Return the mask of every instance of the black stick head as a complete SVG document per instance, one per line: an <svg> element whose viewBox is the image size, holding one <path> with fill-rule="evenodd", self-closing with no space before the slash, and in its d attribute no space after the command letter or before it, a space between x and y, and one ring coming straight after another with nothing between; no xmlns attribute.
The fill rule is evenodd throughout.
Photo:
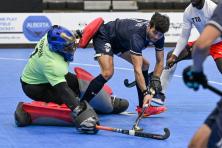
<svg viewBox="0 0 222 148"><path fill-rule="evenodd" d="M170 136L170 130L168 128L164 128L164 131L165 133L162 138L163 140L169 138Z"/></svg>
<svg viewBox="0 0 222 148"><path fill-rule="evenodd" d="M134 81L130 83L129 84L129 80L127 79L124 80L124 85L129 88L134 87L136 84L136 82Z"/></svg>
<svg viewBox="0 0 222 148"><path fill-rule="evenodd" d="M129 84L129 80L127 79L124 80L124 85L127 87Z"/></svg>

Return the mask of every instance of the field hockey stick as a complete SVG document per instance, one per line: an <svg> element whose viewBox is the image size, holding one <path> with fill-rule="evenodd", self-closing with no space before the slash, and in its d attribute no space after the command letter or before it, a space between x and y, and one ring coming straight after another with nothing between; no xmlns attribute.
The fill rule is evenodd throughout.
<svg viewBox="0 0 222 148"><path fill-rule="evenodd" d="M142 110L142 111L137 118L134 123L133 126L132 130L138 131L142 131L144 129L139 127L139 122L140 122L144 115L145 110L150 106L147 104L145 104L145 105Z"/></svg>
<svg viewBox="0 0 222 148"><path fill-rule="evenodd" d="M206 88L210 90L220 96L222 96L222 92L218 89L208 84L205 86L203 87Z"/></svg>
<svg viewBox="0 0 222 148"><path fill-rule="evenodd" d="M136 81L135 80L131 82L130 83L128 79L124 79L124 85L128 88L134 87L136 85ZM188 59L186 58L190 55L188 53L187 55L179 57L173 62L173 65L176 64L181 61L185 59ZM164 70L165 69L169 69L170 67L169 66L165 66Z"/></svg>
<svg viewBox="0 0 222 148"><path fill-rule="evenodd" d="M169 138L170 134L170 132L168 128L164 128L164 134L157 134L145 132L137 131L133 130L129 130L118 128L108 127L106 126L96 125L96 129L101 130L109 131L114 132L121 133L127 135L135 136L139 137L148 138L159 140L164 140L168 138Z"/></svg>
<svg viewBox="0 0 222 148"><path fill-rule="evenodd" d="M148 99L144 102L144 104L142 110L142 111L138 116L133 125L133 128L131 129L138 131L142 131L143 129L139 127L139 123L143 117L146 110L150 105L150 103L148 101L152 99L155 93L155 90L151 89L150 88L150 93L148 97L150 98Z"/></svg>

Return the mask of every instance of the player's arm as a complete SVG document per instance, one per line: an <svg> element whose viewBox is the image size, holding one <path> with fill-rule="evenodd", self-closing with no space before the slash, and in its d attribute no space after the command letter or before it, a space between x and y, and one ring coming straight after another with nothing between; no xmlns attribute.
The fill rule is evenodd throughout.
<svg viewBox="0 0 222 148"><path fill-rule="evenodd" d="M190 22L188 18L188 15L185 10L183 17L183 25L181 33L176 45L175 50L174 48L173 52L167 60L167 65L168 67L172 67L182 51L185 49L190 35L192 27L192 23Z"/></svg>
<svg viewBox="0 0 222 148"><path fill-rule="evenodd" d="M164 64L164 51L162 50L156 50L156 62L153 74L154 75L158 77L160 77L162 73Z"/></svg>
<svg viewBox="0 0 222 148"><path fill-rule="evenodd" d="M156 52L156 61L154 69L153 74L151 77L150 81L150 85L149 90L153 90L156 91L152 93L160 93L158 92L162 91L161 80L160 82L160 77L162 73L164 64L164 53L163 48L164 50L164 44L165 38L164 36L161 38L156 42L154 44Z"/></svg>
<svg viewBox="0 0 222 148"><path fill-rule="evenodd" d="M46 76L49 82L53 87L54 91L60 100L66 104L70 109L72 113L72 116L75 121L75 125L78 131L86 133L96 133L97 131L95 127L97 123L98 125L99 123L99 119L97 115L90 105L85 101L80 102L80 100L78 96L74 93L68 85L66 81L65 76L67 74L67 70L66 65L64 66L57 67L58 65L54 66L50 64L46 63L44 67L45 76Z"/></svg>
<svg viewBox="0 0 222 148"><path fill-rule="evenodd" d="M141 34L133 34L132 37L130 44L131 48L130 50L131 60L133 65L135 77L137 83L141 91L141 92L145 92L147 89L144 77L142 71L143 62L142 49L144 49L145 45L144 44L144 39L139 35Z"/></svg>
<svg viewBox="0 0 222 148"><path fill-rule="evenodd" d="M177 57L179 56L179 55L186 46L189 38L191 29L183 28L180 36L178 40L175 48L173 52L173 55Z"/></svg>
<svg viewBox="0 0 222 148"><path fill-rule="evenodd" d="M164 46L165 38L164 36L158 40L154 45L155 47L156 63L154 69L153 75L159 78L161 75L163 70L164 62Z"/></svg>
<svg viewBox="0 0 222 148"><path fill-rule="evenodd" d="M75 125L78 131L85 133L97 133L96 127L95 129L96 124L99 124L99 120L97 115L91 106L85 101L79 102L80 101L78 96L71 90L66 82L61 82L53 86L58 95L58 98L62 99L65 103L71 110L72 111L72 115L75 121Z"/></svg>
<svg viewBox="0 0 222 148"><path fill-rule="evenodd" d="M75 107L79 105L79 101L80 101L77 95L71 90L66 82L61 82L59 83L54 86L53 87L57 93L60 100L61 98L65 104L72 110L74 110Z"/></svg>
<svg viewBox="0 0 222 148"><path fill-rule="evenodd" d="M220 36L221 32L215 27L211 25L208 25L201 34L194 45L193 52L192 51L192 56L194 60L193 61L193 70L197 72L201 72L203 68L203 63L206 58L209 54L209 48L212 44L215 39Z"/></svg>
<svg viewBox="0 0 222 148"><path fill-rule="evenodd" d="M193 48L192 56L194 60L193 66L193 70L198 72L202 71L203 67L203 62L206 58L207 57L209 52L209 48L212 44L214 40L221 36L222 32L222 18L221 14L222 8L222 3L220 3L215 10L211 19L208 23L207 25L194 45L194 50Z"/></svg>
<svg viewBox="0 0 222 148"><path fill-rule="evenodd" d="M142 48L143 50L145 46L144 43L144 39L138 34L134 34L133 36L132 34L131 47L130 53L131 57L131 60L133 65L134 71L136 82L138 85L140 89L143 94L144 98L144 104L146 103L150 103L150 102L152 98L150 96L149 98L150 92L148 88L147 90L147 88L144 76L142 70L143 63Z"/></svg>
<svg viewBox="0 0 222 148"><path fill-rule="evenodd" d="M144 59L142 55L142 51L145 47L146 45L144 43L144 38L139 34L137 33L132 35L132 38L130 42L130 55L134 70L135 78L138 85L141 91L141 92L145 92L147 89L147 88L144 76L142 71L144 64L143 66Z"/></svg>
<svg viewBox="0 0 222 148"><path fill-rule="evenodd" d="M156 48L156 62L153 74L151 77L150 84L150 88L148 89L156 91L153 93L158 93L163 90L162 89L160 78L160 77L162 73L164 64L164 51L162 50L157 50Z"/></svg>
<svg viewBox="0 0 222 148"><path fill-rule="evenodd" d="M183 24L181 33L176 45L175 50L174 48L173 55L175 55L177 58L179 55L186 46L189 38L190 36L191 31L192 27L192 24L188 18L189 18L189 14L185 11L183 17Z"/></svg>
<svg viewBox="0 0 222 148"><path fill-rule="evenodd" d="M135 78L138 85L141 91L144 92L147 88L146 86L144 77L142 71L143 58L142 55L131 54L131 58L134 70Z"/></svg>
<svg viewBox="0 0 222 148"><path fill-rule="evenodd" d="M131 54L131 59L133 64L135 77L136 81L136 82L138 85L140 89L143 94L144 99L143 102L144 105L148 103L148 105L151 101L152 97L150 97L151 94L150 89L147 88L146 85L144 77L142 71L143 58L142 55L139 55Z"/></svg>

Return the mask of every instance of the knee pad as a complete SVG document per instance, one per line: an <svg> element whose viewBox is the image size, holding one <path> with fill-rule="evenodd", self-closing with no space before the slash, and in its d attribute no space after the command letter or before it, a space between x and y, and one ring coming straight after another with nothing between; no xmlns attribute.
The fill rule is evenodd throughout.
<svg viewBox="0 0 222 148"><path fill-rule="evenodd" d="M93 37L99 29L100 27L104 22L104 20L100 17L96 19L89 23L83 30L82 37L79 42L79 47L82 48L86 48L88 44Z"/></svg>
<svg viewBox="0 0 222 148"><path fill-rule="evenodd" d="M111 97L113 104L113 109L112 113L114 114L118 114L127 110L129 105L129 104L128 100L120 98L114 97L116 96L111 96Z"/></svg>
<svg viewBox="0 0 222 148"><path fill-rule="evenodd" d="M14 114L15 120L16 125L19 127L23 127L28 125L31 124L31 117L25 110L24 112L23 105L24 103L23 102L19 102L16 108L16 110Z"/></svg>

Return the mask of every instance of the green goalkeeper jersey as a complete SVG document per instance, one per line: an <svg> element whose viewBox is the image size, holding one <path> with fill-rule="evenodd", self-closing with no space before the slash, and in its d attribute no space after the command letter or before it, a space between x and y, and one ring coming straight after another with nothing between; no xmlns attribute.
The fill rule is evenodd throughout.
<svg viewBox="0 0 222 148"><path fill-rule="evenodd" d="M38 43L35 48L35 50L31 55L23 71L22 76L21 78L23 82L30 84L38 84L49 83L53 86L61 82L65 82L65 76L68 72L68 62L66 62L62 56L55 52L50 51L48 46L47 35L45 35Z"/></svg>

